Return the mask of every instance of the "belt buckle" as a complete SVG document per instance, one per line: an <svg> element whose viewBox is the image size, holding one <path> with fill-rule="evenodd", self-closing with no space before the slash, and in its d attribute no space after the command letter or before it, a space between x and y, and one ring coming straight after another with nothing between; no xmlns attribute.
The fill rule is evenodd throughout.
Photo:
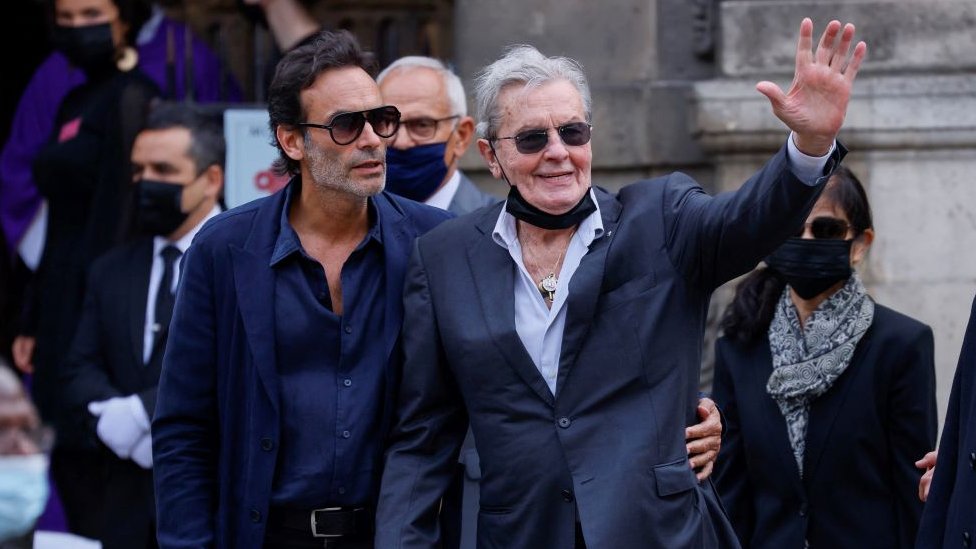
<svg viewBox="0 0 976 549"><path fill-rule="evenodd" d="M316 512L328 512L341 511L343 507L330 507L326 508L315 509L310 512L310 522L312 534L313 537L324 538L338 538L343 536L340 534L321 534L317 532Z"/></svg>

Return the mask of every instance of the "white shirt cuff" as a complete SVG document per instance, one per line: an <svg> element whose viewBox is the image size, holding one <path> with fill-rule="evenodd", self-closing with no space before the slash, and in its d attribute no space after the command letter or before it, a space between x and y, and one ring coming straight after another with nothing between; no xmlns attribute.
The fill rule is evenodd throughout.
<svg viewBox="0 0 976 549"><path fill-rule="evenodd" d="M800 151L797 147L794 141L794 133L791 132L787 145L787 152L792 172L799 180L808 185L815 185L818 179L823 175L823 171L829 158L836 148L836 139L831 145L830 149L825 155L818 157L809 156Z"/></svg>

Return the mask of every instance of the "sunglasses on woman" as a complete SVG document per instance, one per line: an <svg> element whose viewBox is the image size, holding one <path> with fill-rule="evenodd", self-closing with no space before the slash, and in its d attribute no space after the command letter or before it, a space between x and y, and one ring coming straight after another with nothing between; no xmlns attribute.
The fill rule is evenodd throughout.
<svg viewBox="0 0 976 549"><path fill-rule="evenodd" d="M512 139L518 152L522 154L533 154L542 150L547 146L549 138L548 129L541 128L526 130L510 137L496 137L495 140ZM558 126L556 130L563 143L568 146L581 146L590 142L592 126L584 122L575 122Z"/></svg>
<svg viewBox="0 0 976 549"><path fill-rule="evenodd" d="M383 106L372 109L361 111L336 114L328 124L319 124L304 122L296 124L300 127L308 127L328 130L331 138L338 145L347 145L358 139L368 121L377 135L383 138L388 138L394 135L399 127L401 114L395 106Z"/></svg>
<svg viewBox="0 0 976 549"><path fill-rule="evenodd" d="M818 217L813 220L805 223L800 227L794 237L799 238L803 236L808 226L812 235L815 239L844 240L851 225L841 219L830 217Z"/></svg>

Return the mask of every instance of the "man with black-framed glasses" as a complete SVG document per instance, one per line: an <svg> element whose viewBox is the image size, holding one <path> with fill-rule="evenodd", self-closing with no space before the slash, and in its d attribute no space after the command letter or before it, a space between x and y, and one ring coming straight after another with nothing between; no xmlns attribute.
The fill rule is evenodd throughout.
<svg viewBox="0 0 976 549"><path fill-rule="evenodd" d="M184 256L181 281L172 318L152 429L158 510L159 547L259 548L264 547L364 549L373 547L373 511L401 359L399 344L404 270L414 238L451 216L446 212L385 193L386 147L400 126L400 112L383 99L369 72L371 61L348 32L323 32L289 52L280 62L269 91L269 114L279 153L278 169L293 176L284 190L221 215L204 228Z"/></svg>
<svg viewBox="0 0 976 549"><path fill-rule="evenodd" d="M396 106L402 113L401 124L387 151L387 190L402 196L462 215L497 202L497 198L483 192L458 169L458 162L470 145L474 135L474 119L468 115L464 89L459 77L437 59L419 56L407 56L395 61L378 75L377 79L384 101Z"/></svg>

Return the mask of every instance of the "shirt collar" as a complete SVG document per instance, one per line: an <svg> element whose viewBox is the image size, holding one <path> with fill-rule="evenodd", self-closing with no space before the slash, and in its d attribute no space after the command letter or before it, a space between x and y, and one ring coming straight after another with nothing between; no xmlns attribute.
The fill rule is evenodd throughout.
<svg viewBox="0 0 976 549"><path fill-rule="evenodd" d="M301 180L297 176L291 184L287 185L284 190L284 203L279 220L279 231L269 265L273 267L296 252L307 257L297 234L291 225L288 216L293 199L301 193ZM370 226L367 235L357 249L363 246L366 242L374 241L378 244L382 244L382 234L379 208L376 207L373 197L369 197L367 201L368 217Z"/></svg>
<svg viewBox="0 0 976 549"><path fill-rule="evenodd" d="M582 240L583 244L588 248L593 241L602 237L604 233L604 227L600 207L592 187L589 191L591 198L597 208L579 224L576 233ZM503 207L496 222L492 235L493 240L503 248L510 249L517 244L516 218Z"/></svg>
<svg viewBox="0 0 976 549"><path fill-rule="evenodd" d="M179 249L181 253L185 253L190 246L193 239L205 223L223 211L219 205L214 205L210 212L196 225L189 231L179 239L173 242L162 236L154 236L154 255L158 255L165 246L174 245Z"/></svg>
<svg viewBox="0 0 976 549"><path fill-rule="evenodd" d="M449 209L450 204L454 197L459 186L461 177L460 170L456 169L447 182L425 201L425 204L445 210Z"/></svg>

